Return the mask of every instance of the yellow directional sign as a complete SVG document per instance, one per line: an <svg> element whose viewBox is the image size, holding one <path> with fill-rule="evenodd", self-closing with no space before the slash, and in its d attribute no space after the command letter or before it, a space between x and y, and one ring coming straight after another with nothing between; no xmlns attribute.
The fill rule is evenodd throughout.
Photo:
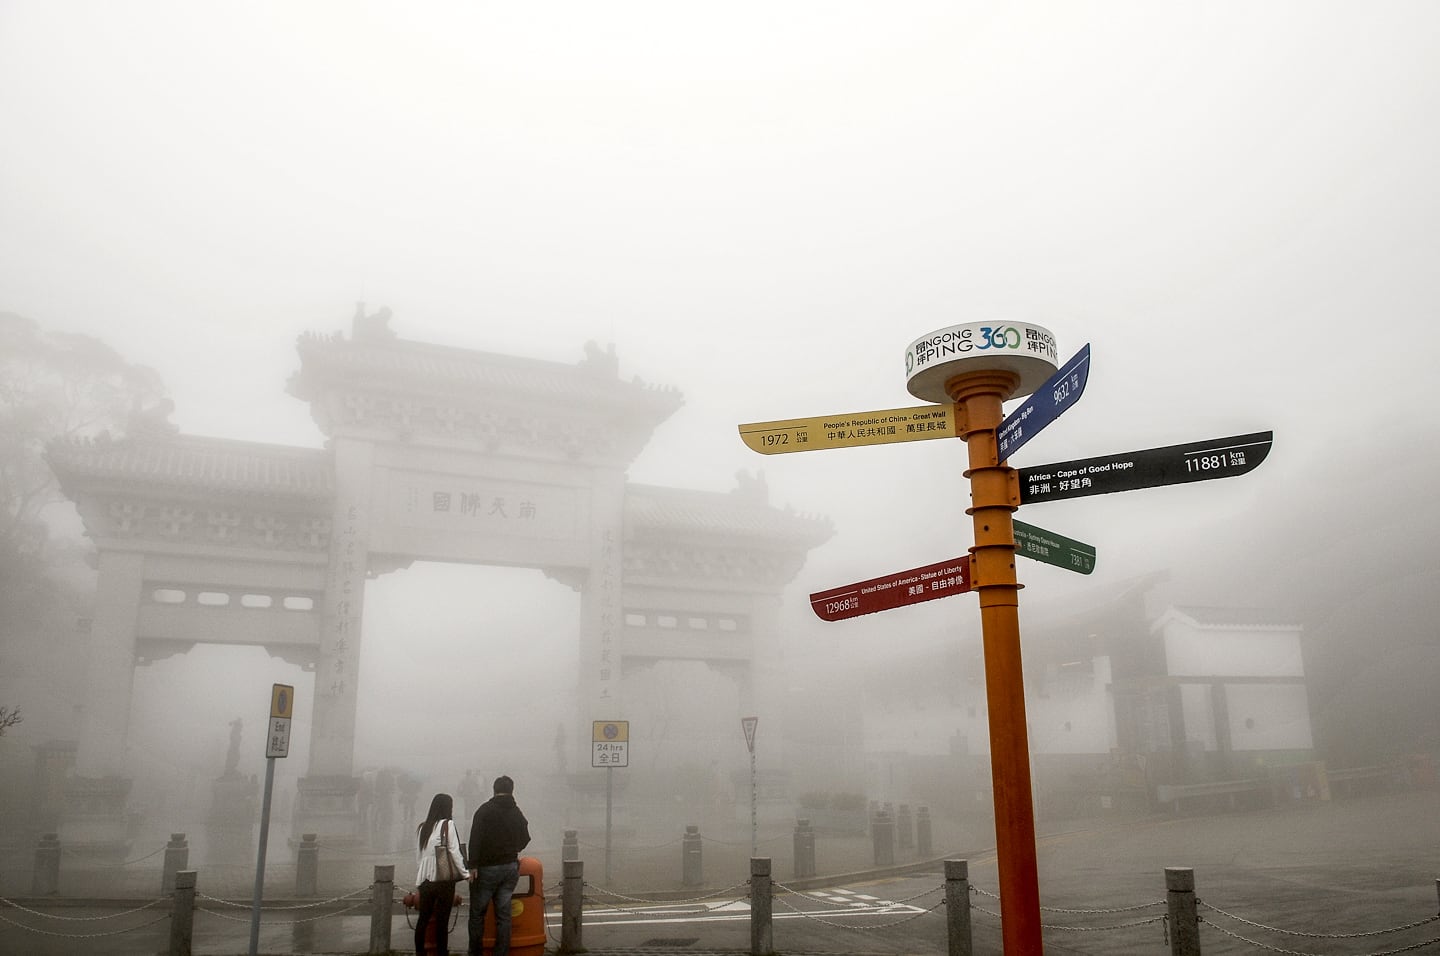
<svg viewBox="0 0 1440 956"><path fill-rule="evenodd" d="M780 454L805 451L957 437L955 407L946 403L872 411L811 418L743 424L739 426L740 437L750 449L763 454Z"/></svg>

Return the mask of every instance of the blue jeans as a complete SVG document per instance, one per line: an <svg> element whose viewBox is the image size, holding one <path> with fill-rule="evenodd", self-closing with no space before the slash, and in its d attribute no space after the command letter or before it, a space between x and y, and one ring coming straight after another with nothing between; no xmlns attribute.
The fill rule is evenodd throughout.
<svg viewBox="0 0 1440 956"><path fill-rule="evenodd" d="M519 871L518 861L504 864L478 867L478 876L470 885L470 911L468 915L469 945L469 956L482 956L486 908L493 902L495 910L495 937L493 956L508 956L511 938L511 899L518 882Z"/></svg>

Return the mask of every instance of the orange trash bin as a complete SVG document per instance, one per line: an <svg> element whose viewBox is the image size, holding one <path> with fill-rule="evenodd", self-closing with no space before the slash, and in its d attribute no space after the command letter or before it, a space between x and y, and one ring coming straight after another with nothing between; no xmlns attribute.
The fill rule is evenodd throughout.
<svg viewBox="0 0 1440 956"><path fill-rule="evenodd" d="M543 956L547 940L543 886L543 869L539 859L522 856L519 860L519 877L511 902L512 927L510 953L514 956ZM495 915L493 906L486 909L484 934L484 947L487 952L493 951L495 939Z"/></svg>

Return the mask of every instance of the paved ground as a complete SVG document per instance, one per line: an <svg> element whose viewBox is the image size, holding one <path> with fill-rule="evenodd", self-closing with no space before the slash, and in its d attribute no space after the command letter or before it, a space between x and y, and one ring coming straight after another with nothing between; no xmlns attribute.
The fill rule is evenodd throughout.
<svg viewBox="0 0 1440 956"><path fill-rule="evenodd" d="M1202 908L1205 954L1281 951L1308 954L1440 953L1440 920L1397 934L1339 939L1338 934L1371 932L1435 917L1440 899L1440 793L1414 791L1293 808L1200 816L1150 817L1120 825L1099 819L1043 828L1038 847L1047 954L1167 953L1162 929L1152 922L1126 929L1094 929L1147 920L1163 912L1165 866L1193 867ZM748 952L749 920L743 904L750 846L712 841L704 843L705 888L681 890L679 842L612 857L612 887L603 883L603 861L586 861L588 918L583 941L593 954L660 950L674 953ZM780 952L943 954L945 949L943 909L928 913L943 882L937 862L909 874L873 871L867 840L820 839L817 866L851 897L811 889L786 901L810 915L796 914L777 899L774 942ZM158 872L126 877L135 889L105 908L77 893L90 885L119 886L114 874L69 872L65 899L34 900L19 894L14 870L5 871L6 899L35 911L0 906L0 953L148 955L164 951L169 937L166 905L137 909L158 895ZM268 895L260 953L364 953L368 947L369 919L363 916L314 918L297 902ZM201 869L202 911L196 920L195 953L232 956L248 949L251 875ZM993 835L960 825L938 828L936 856L969 860L976 952L999 951L998 922L982 910L998 910ZM335 896L365 888L369 861L330 862ZM772 853L777 883L804 889L791 875L788 833L762 842L760 854ZM404 915L396 917L391 938L398 952L410 951ZM1229 913L1258 924L1316 935L1290 937L1230 919ZM635 899L687 898L658 912ZM274 869L266 884L283 896L287 873ZM546 886L558 887L559 861L547 862ZM599 911L607 889L633 899L608 898L610 913Z"/></svg>

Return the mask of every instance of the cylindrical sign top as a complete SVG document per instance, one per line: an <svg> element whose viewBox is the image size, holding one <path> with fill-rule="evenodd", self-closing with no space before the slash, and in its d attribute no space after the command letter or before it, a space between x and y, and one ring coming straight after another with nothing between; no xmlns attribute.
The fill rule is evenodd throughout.
<svg viewBox="0 0 1440 956"><path fill-rule="evenodd" d="M1053 375L1058 365L1058 352L1053 334L1043 327L1027 323L994 321L962 324L939 329L911 342L906 351L907 387L910 393L921 400L939 403L951 402L944 385L947 380L967 372L989 370L1012 371L1019 375L1020 383L1012 398L1030 395Z"/></svg>

